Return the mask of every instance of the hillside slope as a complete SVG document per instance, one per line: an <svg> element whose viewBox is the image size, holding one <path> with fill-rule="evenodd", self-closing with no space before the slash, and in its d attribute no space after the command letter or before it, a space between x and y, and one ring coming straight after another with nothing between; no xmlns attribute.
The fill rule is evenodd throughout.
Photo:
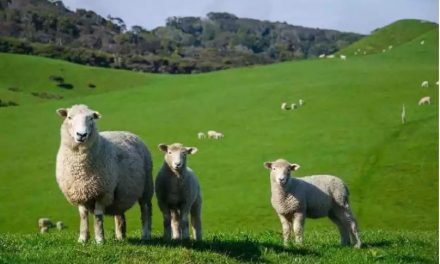
<svg viewBox="0 0 440 264"><path fill-rule="evenodd" d="M338 54L345 54L351 56L355 55L356 52L357 55L369 54L383 52L383 50L387 51L391 48L393 48L406 43L432 30L438 30L438 24L426 21L415 19L403 19L395 22L382 28L377 29L370 35L364 38L363 38L338 52Z"/></svg>
<svg viewBox="0 0 440 264"><path fill-rule="evenodd" d="M0 213L0 232L36 232L36 222L39 217L50 217L56 220L61 219L73 230L77 230L78 222L76 209L67 203L56 185L54 174L55 157L59 142L59 127L61 122L54 109L78 103L84 103L101 112L104 117L97 123L101 130L128 130L140 135L150 147L154 158L154 173L160 166L164 156L156 149L159 143L181 142L189 146L197 146L200 152L189 158L189 165L198 173L204 198L203 219L206 232L229 231L240 228L252 231L280 230L279 222L270 204L270 191L268 173L263 167L262 162L282 157L302 165L296 176L324 173L334 174L345 180L350 188L352 205L362 230L375 229L407 229L438 230L438 87L434 85L438 78L438 30L431 31L384 54L349 58L345 61L337 60L313 60L239 69L189 76L145 75L120 71L107 71L54 61L7 54L2 56L1 65L0 91L21 81L26 92L41 89L40 79L44 86L48 74L65 67L72 74L65 78L79 86L92 80L98 82L97 94L84 88L74 89L63 100L24 104L17 107L0 108ZM197 140L196 132L217 129L225 134L224 141ZM295 111L284 112L279 109L282 102L297 102L300 98L305 100L305 106ZM138 230L139 214L137 207L128 212L128 230ZM331 227L328 220L309 220L307 230ZM154 231L162 230L159 210L154 207ZM428 94L432 99L432 105L417 106L418 99ZM399 120L402 104L406 105L407 123L403 126ZM429 88L421 89L419 84L426 79L431 83ZM109 217L105 223L110 232L112 221ZM51 69L34 75L30 74L40 69ZM125 89L124 83L130 84L131 89ZM423 37L425 45L418 44ZM109 87L107 92L98 92ZM4 61L10 62L6 68Z"/></svg>

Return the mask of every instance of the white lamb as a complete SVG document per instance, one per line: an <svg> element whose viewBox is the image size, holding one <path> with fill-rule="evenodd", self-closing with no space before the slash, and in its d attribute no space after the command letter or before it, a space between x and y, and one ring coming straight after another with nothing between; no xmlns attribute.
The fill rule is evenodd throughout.
<svg viewBox="0 0 440 264"><path fill-rule="evenodd" d="M320 56L319 54L319 58L325 58L326 55L325 54L321 54Z"/></svg>
<svg viewBox="0 0 440 264"><path fill-rule="evenodd" d="M292 103L291 106L291 110L297 109L297 105L294 103Z"/></svg>
<svg viewBox="0 0 440 264"><path fill-rule="evenodd" d="M300 107L304 105L304 100L303 99L299 99L299 105Z"/></svg>
<svg viewBox="0 0 440 264"><path fill-rule="evenodd" d="M419 43L422 45L424 45L425 41L423 40Z"/></svg>
<svg viewBox="0 0 440 264"><path fill-rule="evenodd" d="M389 45L388 48L390 50L394 47L391 45Z"/></svg>
<svg viewBox="0 0 440 264"><path fill-rule="evenodd" d="M213 130L211 130L207 132L208 138L211 139L215 139L217 140L224 137L225 136L221 133Z"/></svg>
<svg viewBox="0 0 440 264"><path fill-rule="evenodd" d="M151 227L151 201L154 191L152 175L152 162L150 152L142 141L135 135L128 132L99 132L94 121L102 117L99 113L90 109L84 105L75 105L70 108L57 109L57 113L64 119L61 129L61 142L57 156L56 169L56 176L59 187L69 202L79 208L80 220L80 233L78 241L82 243L87 241L89 237L88 218L89 211L94 212L95 216L95 239L98 244L104 243L103 214L114 215L115 219L115 235L117 240L121 240L125 237L126 229L125 213L136 201L140 205L143 230L142 240L150 239Z"/></svg>
<svg viewBox="0 0 440 264"><path fill-rule="evenodd" d="M344 55L340 55L340 59L342 60L346 60L347 57Z"/></svg>
<svg viewBox="0 0 440 264"><path fill-rule="evenodd" d="M424 81L421 83L421 87L425 88L429 87L429 82L428 81Z"/></svg>
<svg viewBox="0 0 440 264"><path fill-rule="evenodd" d="M419 101L418 103L419 107L421 105L430 104L430 96L424 96L426 97L422 97Z"/></svg>
<svg viewBox="0 0 440 264"><path fill-rule="evenodd" d="M326 57L330 59L335 58L335 55L327 55Z"/></svg>
<svg viewBox="0 0 440 264"><path fill-rule="evenodd" d="M192 147L184 147L182 144L176 143L171 145L160 144L159 149L165 153L165 160L156 178L155 189L159 207L163 215L164 235L164 239L168 240L172 237L174 239L189 239L189 231L188 214L191 214L191 222L193 230L193 237L197 240L202 240L202 234L201 211L202 201L199 183L193 171L187 165L187 155L195 154L198 148Z"/></svg>
<svg viewBox="0 0 440 264"><path fill-rule="evenodd" d="M273 162L265 162L264 166L271 170L270 176L272 197L271 202L281 221L283 232L284 245L287 246L292 227L295 235L295 241L302 244L303 238L304 223L306 217L313 218L329 217L338 227L341 237L341 245L349 245L351 240L356 248L360 248L361 244L356 221L351 211L348 199L349 194L348 189L341 179L334 176L326 175L320 175L298 178L294 178L290 177L291 172L298 169L299 165L290 163L284 159L279 159Z"/></svg>
<svg viewBox="0 0 440 264"><path fill-rule="evenodd" d="M197 135L198 139L205 139L206 137L205 133L201 132L200 131Z"/></svg>
<svg viewBox="0 0 440 264"><path fill-rule="evenodd" d="M281 105L281 110L290 110L290 109L287 103L285 102L284 101Z"/></svg>

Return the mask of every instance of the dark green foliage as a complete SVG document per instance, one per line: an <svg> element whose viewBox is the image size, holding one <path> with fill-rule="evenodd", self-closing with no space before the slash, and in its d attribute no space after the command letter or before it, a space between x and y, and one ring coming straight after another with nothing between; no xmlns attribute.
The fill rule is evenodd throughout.
<svg viewBox="0 0 440 264"><path fill-rule="evenodd" d="M16 86L12 87L9 87L8 90L14 92L21 92L22 90L18 87L14 87Z"/></svg>
<svg viewBox="0 0 440 264"><path fill-rule="evenodd" d="M281 61L316 57L318 54L334 52L361 38L361 35L341 32L292 26L285 23L262 21L237 17L228 13L208 13L206 18L194 17L169 17L165 26L148 31L140 26L133 26L129 31L121 18L109 16L105 19L92 11L79 9L74 12L66 9L61 1L32 0L1 0L0 5L0 52L30 54L67 60L76 63L104 67L111 67L153 72L185 73L202 72L255 64L263 64Z"/></svg>
<svg viewBox="0 0 440 264"><path fill-rule="evenodd" d="M49 75L49 80L53 81L57 83L62 83L64 82L64 78L61 76L51 75L50 77Z"/></svg>
<svg viewBox="0 0 440 264"><path fill-rule="evenodd" d="M36 97L42 98L45 99L52 99L59 100L63 99L63 96L55 94L53 94L45 92L32 92L31 94Z"/></svg>
<svg viewBox="0 0 440 264"><path fill-rule="evenodd" d="M74 88L74 86L72 84L68 83L60 83L56 85L59 87L65 89L69 89L69 90Z"/></svg>
<svg viewBox="0 0 440 264"><path fill-rule="evenodd" d="M18 106L18 103L17 103L13 101L7 101L0 99L0 107L5 107L14 106Z"/></svg>

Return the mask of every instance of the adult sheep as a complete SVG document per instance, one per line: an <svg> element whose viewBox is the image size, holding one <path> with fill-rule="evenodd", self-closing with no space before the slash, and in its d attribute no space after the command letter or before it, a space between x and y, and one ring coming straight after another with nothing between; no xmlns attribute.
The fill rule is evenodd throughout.
<svg viewBox="0 0 440 264"><path fill-rule="evenodd" d="M342 245L346 245L350 244L350 237L356 248L361 248L361 243L357 228L357 223L351 211L348 199L349 194L348 189L341 179L334 176L326 175L320 175L298 178L294 178L290 177L291 172L298 169L299 165L290 163L284 159L279 159L273 162L265 162L264 166L271 171L270 175L271 183L271 202L280 219L283 231L284 245L287 246L292 227L295 235L295 242L302 243L305 217L314 218L329 217L338 227L340 232Z"/></svg>
<svg viewBox="0 0 440 264"><path fill-rule="evenodd" d="M428 81L424 81L421 83L421 87L424 88L430 87L429 86L429 82Z"/></svg>
<svg viewBox="0 0 440 264"><path fill-rule="evenodd" d="M95 240L99 244L104 242L103 215L113 215L115 219L115 235L117 240L122 240L125 236L126 228L125 213L136 201L140 204L142 227L143 231L142 240L150 239L151 227L151 201L154 191L152 175L152 165L151 154L143 142L135 135L128 132L98 132L95 121L101 117L99 113L90 109L84 105L75 105L70 108L61 108L56 111L64 120L61 129L61 140L56 163L56 179L61 190L69 202L78 207L80 216L80 233L78 241L82 243L87 241L89 237L88 218L88 212L94 212L95 218Z"/></svg>
<svg viewBox="0 0 440 264"><path fill-rule="evenodd" d="M422 97L419 101L418 103L419 107L421 105L429 104L431 103L430 100L430 96L424 96L426 97Z"/></svg>
<svg viewBox="0 0 440 264"><path fill-rule="evenodd" d="M191 221L195 240L202 240L202 232L201 211L202 201L199 183L194 173L187 165L187 155L191 155L197 153L197 148L193 147L185 147L179 143L168 145L160 143L159 148L165 154L165 160L157 176L156 180L155 189L159 207L163 215L164 233L164 239L168 240L172 237L174 239L189 239L189 233L188 214L191 214Z"/></svg>

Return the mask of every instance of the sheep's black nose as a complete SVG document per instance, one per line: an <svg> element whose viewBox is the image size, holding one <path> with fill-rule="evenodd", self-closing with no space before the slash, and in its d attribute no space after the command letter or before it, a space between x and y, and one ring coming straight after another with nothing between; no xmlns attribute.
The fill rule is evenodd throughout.
<svg viewBox="0 0 440 264"><path fill-rule="evenodd" d="M82 138L86 137L87 135L87 133L81 133L77 132L76 134Z"/></svg>

